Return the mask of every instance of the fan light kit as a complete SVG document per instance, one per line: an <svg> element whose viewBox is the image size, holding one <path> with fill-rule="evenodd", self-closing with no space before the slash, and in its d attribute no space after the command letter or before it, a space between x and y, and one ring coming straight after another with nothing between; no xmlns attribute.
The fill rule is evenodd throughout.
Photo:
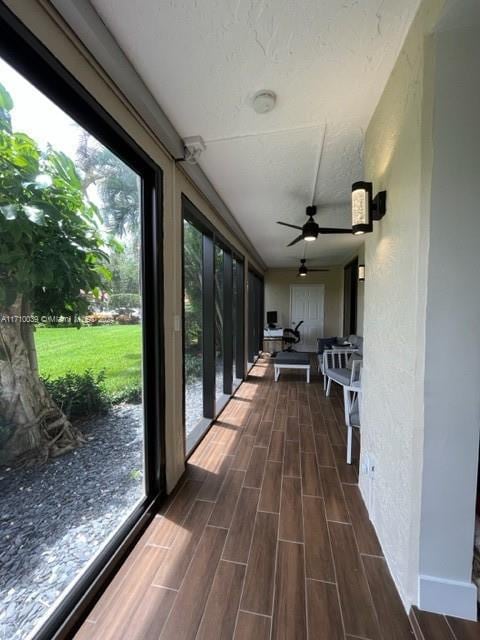
<svg viewBox="0 0 480 640"><path fill-rule="evenodd" d="M286 246L291 246L303 240L310 242L316 240L319 234L345 234L343 233L352 234L352 229L320 227L313 218L316 214L317 209L314 205L306 207L306 214L308 218L307 222L302 226L294 225L289 223L277 221L277 224L300 230L302 233Z"/></svg>
<svg viewBox="0 0 480 640"><path fill-rule="evenodd" d="M386 212L386 191L381 191L372 199L372 182L359 181L352 184L352 230L355 235L359 235L373 231L373 221L382 219Z"/></svg>
<svg viewBox="0 0 480 640"><path fill-rule="evenodd" d="M327 272L330 270L326 269L317 269L313 268L313 269L307 267L306 264L306 259L304 258L300 260L300 264L299 269L297 276L301 277L305 277L311 272Z"/></svg>
<svg viewBox="0 0 480 640"><path fill-rule="evenodd" d="M272 111L275 106L276 102L276 95L273 91L269 90L260 90L255 94L252 102L254 111L259 114L264 114Z"/></svg>

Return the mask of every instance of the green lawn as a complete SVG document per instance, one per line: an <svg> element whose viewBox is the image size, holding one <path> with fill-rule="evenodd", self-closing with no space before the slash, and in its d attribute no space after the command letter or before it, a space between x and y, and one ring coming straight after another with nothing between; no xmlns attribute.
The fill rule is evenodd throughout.
<svg viewBox="0 0 480 640"><path fill-rule="evenodd" d="M40 373L41 377L59 378L68 372L81 373L90 368L95 373L105 370L105 386L109 394L121 391L127 386L139 383L141 372L141 325L114 325L112 326L82 327L78 330L74 328L38 328L35 333Z"/></svg>

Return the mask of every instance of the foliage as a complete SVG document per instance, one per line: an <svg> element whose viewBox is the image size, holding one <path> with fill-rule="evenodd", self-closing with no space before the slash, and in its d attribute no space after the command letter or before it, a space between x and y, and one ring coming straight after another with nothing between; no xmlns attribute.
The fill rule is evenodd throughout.
<svg viewBox="0 0 480 640"><path fill-rule="evenodd" d="M100 233L98 210L84 195L80 178L71 159L50 147L43 151L33 139L21 132L13 132L9 113L13 106L13 101L4 87L0 85L0 224L0 307L7 308L12 305L18 295L23 295L34 313L40 315L72 315L85 313L89 304L84 291L91 291L97 297L111 276L107 267L109 246Z"/></svg>
<svg viewBox="0 0 480 640"><path fill-rule="evenodd" d="M132 247L132 243L125 245L125 250L120 254L116 254L112 256L110 264L110 269L112 273L111 289L117 293L134 293L138 294L140 283L140 262L137 248Z"/></svg>
<svg viewBox="0 0 480 640"><path fill-rule="evenodd" d="M197 363L202 353L202 257L203 253L202 244L202 234L191 224L185 220L184 225L184 305L185 327L185 369L188 380L190 375L194 376L198 368L198 377L201 373Z"/></svg>
<svg viewBox="0 0 480 640"><path fill-rule="evenodd" d="M127 308L141 308L141 296L137 293L116 293L109 296L109 305L110 309Z"/></svg>
<svg viewBox="0 0 480 640"><path fill-rule="evenodd" d="M140 382L138 383L131 383L125 386L120 390L111 394L110 399L112 404L128 403L131 404L140 404L142 401L142 388Z"/></svg>
<svg viewBox="0 0 480 640"><path fill-rule="evenodd" d="M84 417L94 414L102 413L107 411L110 405L110 401L106 392L104 383L105 379L105 372L100 372L95 376L90 369L80 374L69 372L62 377L52 380L48 378L44 379L44 384L55 402L62 410L69 419Z"/></svg>
<svg viewBox="0 0 480 640"><path fill-rule="evenodd" d="M202 263L202 233L185 220L184 225L184 303L185 325L185 367L186 377L190 380L201 376L203 322L202 303L203 270ZM223 281L224 257L223 250L217 245L215 249L215 341L217 357L222 358L223 348Z"/></svg>
<svg viewBox="0 0 480 640"><path fill-rule="evenodd" d="M104 370L105 375L104 383L106 391L114 403L127 401L136 394L131 389L141 389L141 374L142 330L140 325L85 326L77 332L67 328L38 328L35 334L35 338L41 375L53 379L62 377L69 371L80 374L89 369L96 375Z"/></svg>
<svg viewBox="0 0 480 640"><path fill-rule="evenodd" d="M139 179L138 175L107 148L99 145L87 132L82 132L80 145L77 151L77 160L84 173L84 186L85 192L90 184L96 184L104 204L102 211L105 223L112 232L121 237L129 233L138 240L140 228Z"/></svg>
<svg viewBox="0 0 480 640"><path fill-rule="evenodd" d="M137 175L112 152L98 143L88 132L82 131L80 135L80 142L77 152L77 161L82 173L83 192L87 193L89 186L94 184L102 200L101 213L105 225L112 233L122 237L123 251L111 255L110 270L112 274L111 289L117 293L125 293L138 294L140 279L140 219L139 180ZM98 307L105 308L101 303ZM109 308L114 308L110 303Z"/></svg>
<svg viewBox="0 0 480 640"><path fill-rule="evenodd" d="M201 354L194 354L186 352L185 355L185 377L187 381L191 381L202 377L202 366L203 360Z"/></svg>

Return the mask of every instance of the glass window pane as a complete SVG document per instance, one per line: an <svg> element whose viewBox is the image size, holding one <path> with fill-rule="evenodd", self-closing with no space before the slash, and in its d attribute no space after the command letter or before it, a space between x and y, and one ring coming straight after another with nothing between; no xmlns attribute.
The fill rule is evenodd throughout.
<svg viewBox="0 0 480 640"><path fill-rule="evenodd" d="M184 333L185 401L185 424L187 440L203 416L203 305L202 301L203 279L203 234L185 219L184 224Z"/></svg>
<svg viewBox="0 0 480 640"><path fill-rule="evenodd" d="M224 301L224 253L222 248L215 244L215 355L216 377L216 398L222 396L224 392L224 347L223 343Z"/></svg>
<svg viewBox="0 0 480 640"><path fill-rule="evenodd" d="M0 218L0 341L2 345L0 360L0 471L2 526L0 545L0 636L13 640L27 637L78 577L144 497L144 435L142 393L142 334L140 177L7 64L0 60Z"/></svg>
<svg viewBox="0 0 480 640"><path fill-rule="evenodd" d="M232 318L233 340L232 380L234 381L237 377L237 360L236 362L238 348L237 347L237 343L239 339L240 328L238 326L238 284L237 282L239 266L237 260L233 258L232 269Z"/></svg>

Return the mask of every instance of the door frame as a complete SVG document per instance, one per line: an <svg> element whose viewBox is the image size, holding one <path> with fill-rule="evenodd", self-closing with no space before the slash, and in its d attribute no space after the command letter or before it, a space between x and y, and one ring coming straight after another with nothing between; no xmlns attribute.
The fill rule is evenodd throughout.
<svg viewBox="0 0 480 640"><path fill-rule="evenodd" d="M358 266L359 260L357 256L344 267L343 312L343 336L355 335L357 331L358 317ZM349 281L349 289L347 292L347 278Z"/></svg>

